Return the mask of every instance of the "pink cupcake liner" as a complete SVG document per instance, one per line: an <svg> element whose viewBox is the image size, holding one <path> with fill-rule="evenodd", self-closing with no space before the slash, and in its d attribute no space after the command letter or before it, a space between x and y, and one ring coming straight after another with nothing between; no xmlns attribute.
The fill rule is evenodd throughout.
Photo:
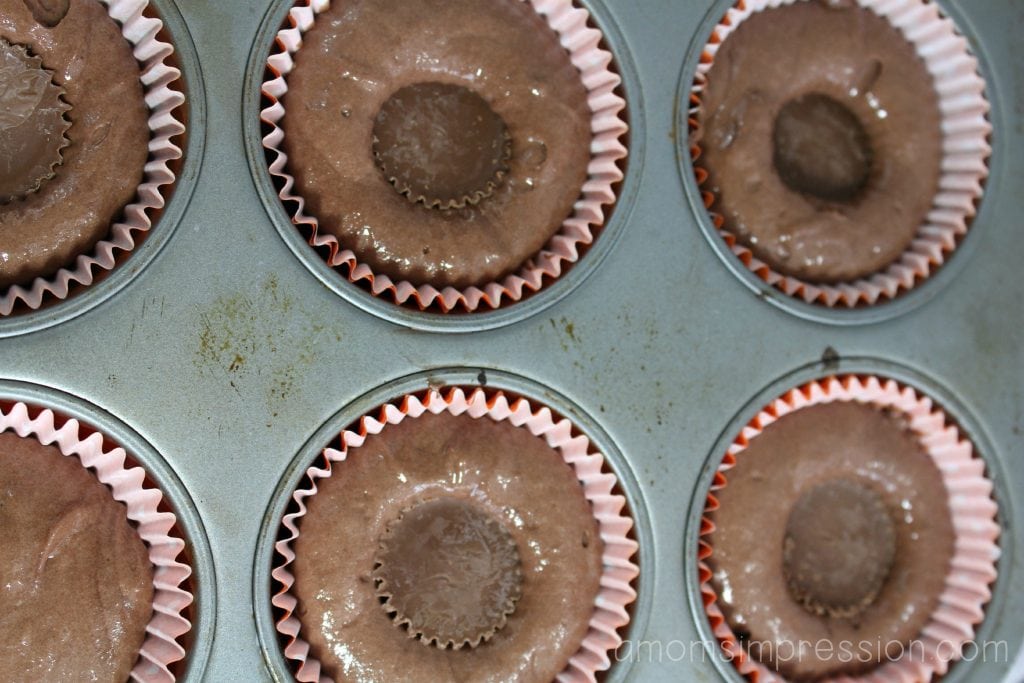
<svg viewBox="0 0 1024 683"><path fill-rule="evenodd" d="M855 307L892 299L922 282L947 260L966 233L980 200L988 170L990 124L986 116L990 108L984 94L985 84L978 71L977 59L970 54L967 41L957 31L952 20L944 16L937 4L928 0L856 0L861 5L889 21L913 45L932 76L939 99L943 140L939 186L931 207L915 237L900 258L878 273L847 283L817 284L779 273L758 258L731 233L724 229L722 217L714 212L715 196L708 189L701 192L719 234L742 263L767 283L796 298L830 307ZM689 118L691 139L699 138L701 106L700 100L716 51L736 27L753 13L804 0L740 0L717 25L703 51L691 91ZM699 143L691 143L691 155L696 163L700 155ZM703 186L707 174L696 168L698 184Z"/></svg>
<svg viewBox="0 0 1024 683"><path fill-rule="evenodd" d="M290 593L295 578L288 568L296 558L291 544L300 536L299 524L306 511L305 499L317 494L317 480L332 477L332 463L345 461L351 450L360 448L368 435L378 434L388 426L429 413L466 414L477 419L488 418L497 422L506 421L541 437L573 467L596 518L604 545L603 572L588 631L579 649L556 679L561 683L594 683L597 672L611 667L609 654L624 642L619 632L631 620L626 607L637 599L632 584L639 575L639 567L631 560L639 545L627 536L634 522L623 510L626 499L613 493L617 478L604 470L605 456L593 450L588 437L574 433L574 426L568 419L558 418L546 406L534 409L525 398L508 398L503 392L488 392L478 388L468 393L459 387L442 392L431 389L424 396L408 395L360 418L357 431L345 430L340 436L341 450L326 448L323 452L323 466L311 466L306 473L308 481L291 496L298 510L284 515L282 525L286 533L274 546L282 561L272 569L272 577L280 586L271 603L283 613L277 621L277 630L287 641L283 654L296 666L296 680L304 682L331 683L332 679L322 673L320 663L311 656L309 644L301 637L301 622L295 614L299 601Z"/></svg>
<svg viewBox="0 0 1024 683"><path fill-rule="evenodd" d="M150 113L148 124L150 129L149 158L144 168L143 183L138 187L136 200L124 208L124 221L114 223L107 238L97 243L90 254L79 255L73 263L58 270L56 274L46 278L38 277L29 285L15 285L0 291L0 317L11 315L20 304L32 310L38 309L49 299L67 299L74 284L90 286L100 273L113 270L118 262L118 252L128 253L134 250L138 239L153 227L151 214L163 209L167 200L163 188L174 184L177 178L168 164L182 157L181 150L171 139L185 133L185 126L172 112L186 102L184 95L169 86L182 75L165 61L175 52L173 46L157 39L164 22L143 15L149 4L148 0L99 0L107 9L110 17L121 25L124 38L134 46L134 55L141 65L141 79Z"/></svg>
<svg viewBox="0 0 1024 683"><path fill-rule="evenodd" d="M113 498L126 506L128 517L147 546L154 571L153 615L146 629L146 635L136 664L131 672L131 679L140 683L173 683L176 679L169 666L185 658L186 652L178 640L191 630L191 623L181 614L193 601L193 595L181 585L192 575L192 568L177 559L185 548L184 540L174 535L175 514L158 510L164 495L157 489L147 486L143 468L126 466L127 451L120 447L106 448L103 435L83 426L75 419L65 419L48 409L40 410L19 402L12 404L0 404L0 433L10 431L23 438L32 438L44 445L56 445L66 457L76 458L109 489Z"/></svg>
<svg viewBox="0 0 1024 683"><path fill-rule="evenodd" d="M274 77L263 83L261 92L270 104L261 111L261 121L271 128L263 140L263 147L275 154L268 171L281 182L280 200L297 205L291 217L294 224L308 232L310 247L327 249L326 262L354 283L364 283L375 296L387 296L398 304L416 305L422 310L435 306L445 313L459 307L469 313L482 307L496 309L504 302L514 302L543 287L546 279L557 279L567 267L580 259L580 250L593 242L606 219L605 206L613 205L617 199L613 187L625 177L619 165L627 156L627 150L621 139L629 129L621 115L627 103L614 92L622 79L611 70L612 55L600 47L602 32L589 26L590 13L567 0L526 0L558 35L588 92L593 137L588 174L572 214L542 250L526 261L517 272L485 285L461 288L418 285L375 272L332 235L320 232L317 217L305 214L305 201L295 190L295 178L287 171L288 157L282 148L284 132L280 124L286 113L281 101L288 90L287 77L294 67L293 56L302 46L302 35L313 27L317 15L330 8L330 0L297 0L288 17L289 27L278 32L276 41L279 51L268 56L267 67Z"/></svg>
<svg viewBox="0 0 1024 683"><path fill-rule="evenodd" d="M935 676L943 676L960 656L960 649L974 638L975 626L983 620L984 607L991 597L990 585L995 581L1000 550L996 542L1000 533L992 483L985 475L985 462L975 455L973 446L932 400L893 380L870 376L847 375L814 381L792 390L770 403L744 427L728 449L713 478L702 518L698 553L700 588L705 611L725 656L753 683L786 683L784 677L747 655L721 612L711 580L712 573L706 561L713 553L712 535L716 527L706 514L720 507L715 493L727 485L728 471L735 465L737 456L770 424L794 411L814 405L840 401L854 401L900 412L940 471L947 491L955 538L954 551L944 589L934 613L920 635L926 656L918 658L906 655L859 676L832 676L828 681L887 683L928 683ZM950 642L959 646L951 649Z"/></svg>

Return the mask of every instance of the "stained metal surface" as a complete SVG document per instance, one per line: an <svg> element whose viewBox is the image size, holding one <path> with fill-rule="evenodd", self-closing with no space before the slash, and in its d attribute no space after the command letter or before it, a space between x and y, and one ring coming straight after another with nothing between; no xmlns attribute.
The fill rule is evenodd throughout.
<svg viewBox="0 0 1024 683"><path fill-rule="evenodd" d="M724 263L700 226L707 218L695 209L680 112L699 48L728 0L583 0L606 30L625 75L633 128L626 204L614 216L607 246L589 256L601 262L518 310L451 326L443 320L395 311L304 265L273 209L257 148L258 83L274 28L285 14L282 0L178 0L179 20L169 0L156 0L181 50L192 99L191 141L187 180L195 186L160 228L169 236L150 257L126 265L137 270L66 322L59 305L31 323L2 321L0 396L50 397L61 407L84 410L136 445L185 508L200 560L201 602L189 681L272 681L276 642L258 635L268 620L267 535L297 469L320 437L389 392L425 386L436 379L473 383L484 369L490 385L538 393L596 429L623 476L640 528L641 598L630 639L686 647L613 669L611 681L738 681L698 643L708 635L694 615L694 524L713 463L738 426L766 400L795 382L837 370L886 372L936 395L976 440L998 485L1004 548L998 584L979 637L1007 641L1011 660L1019 654L1024 628L1024 543L1020 543L1024 484L1024 314L1019 285L1024 207L1024 55L1016 45L1024 29L1024 5L1014 0L942 1L981 58L993 107L994 153L985 198L968 240L936 277L884 314L858 313L838 319L790 305ZM1009 675L1010 661L960 663L945 681L1024 681L1024 671ZM61 395L23 385L54 387Z"/></svg>

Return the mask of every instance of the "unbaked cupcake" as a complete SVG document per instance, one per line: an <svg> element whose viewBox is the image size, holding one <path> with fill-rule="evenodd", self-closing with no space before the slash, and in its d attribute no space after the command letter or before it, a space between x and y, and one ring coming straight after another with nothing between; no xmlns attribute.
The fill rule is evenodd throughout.
<svg viewBox="0 0 1024 683"><path fill-rule="evenodd" d="M126 467L124 450L105 443L103 437L87 429L80 439L79 423L17 402L0 405L0 526L4 534L4 551L0 558L0 577L4 608L0 626L0 679L7 681L91 681L169 683L175 680L174 670L186 653L179 641L191 628L183 613L193 599L185 587L191 569L177 559L185 545L174 533L175 516L161 508L161 493L145 483L145 473L139 467Z"/></svg>
<svg viewBox="0 0 1024 683"><path fill-rule="evenodd" d="M624 499L612 493L615 477L602 471L602 460L564 419L554 422L546 409L534 412L523 399L510 403L504 395L454 390L443 396L435 392L390 404L341 436L341 450L326 449L323 466L309 469L310 481L294 495L302 506L284 519L286 538L276 545L283 562L272 573L283 589L273 600L282 613L277 628L287 638L285 650L301 681L349 680L526 681L592 681L596 671L610 667L608 652L622 642L616 630L628 623L626 607L636 596L631 586L638 569L630 560L637 545L626 536L632 521L622 513Z"/></svg>
<svg viewBox="0 0 1024 683"><path fill-rule="evenodd" d="M557 276L592 241L604 222L604 206L614 202L613 184L621 180L625 123L618 117L625 104L614 92L620 79L607 69L612 57L598 46L602 34L587 25L589 14L566 0L540 6L521 0L383 0L354 0L342 3L298 3L278 41L287 48L267 62L275 77L263 85L270 104L261 117L272 128L263 143L277 154L271 168L295 223L309 234L310 245L325 248L328 261L351 280L368 284L372 292L427 308L472 310L519 298Z"/></svg>
<svg viewBox="0 0 1024 683"><path fill-rule="evenodd" d="M698 72L693 123L698 178L719 229L741 259L762 278L809 302L850 306L874 302L914 286L944 260L965 232L986 173L988 123L982 83L963 40L933 4L909 0L884 5L867 1L801 0L772 3L742 2L719 25Z"/></svg>
<svg viewBox="0 0 1024 683"><path fill-rule="evenodd" d="M18 306L37 309L47 296L65 299L74 283L89 285L97 273L115 267L115 251L129 251L151 225L148 213L164 207L160 187L174 181L167 162L182 155L171 139L185 130L169 113L183 102L182 95L167 88L180 74L163 63L172 48L156 39L162 22L142 15L148 3L138 0L116 10L100 0L45 2L38 0L0 0L0 157L9 161L0 168L0 315L8 315ZM144 64L136 60L136 53L150 55Z"/></svg>
<svg viewBox="0 0 1024 683"><path fill-rule="evenodd" d="M996 507L982 461L931 401L891 381L851 376L811 383L773 402L743 430L721 465L707 505L701 542L701 579L707 613L715 633L740 671L757 681L801 681L866 676L875 681L931 681L934 674L944 674L981 619L998 558Z"/></svg>

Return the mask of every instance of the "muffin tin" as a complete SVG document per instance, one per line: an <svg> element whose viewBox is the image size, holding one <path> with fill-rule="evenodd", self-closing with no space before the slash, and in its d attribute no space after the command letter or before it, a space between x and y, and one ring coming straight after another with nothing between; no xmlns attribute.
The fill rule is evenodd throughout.
<svg viewBox="0 0 1024 683"><path fill-rule="evenodd" d="M265 57L290 4L281 0L153 0L175 42L189 97L190 130L178 187L154 234L111 276L64 303L0 320L0 399L47 405L95 424L128 448L170 498L191 542L197 601L185 681L288 680L269 607L271 545L284 504L319 444L371 407L403 393L445 384L502 388L545 402L580 425L608 456L637 523L639 594L626 637L635 643L660 643L661 655L616 663L605 680L742 680L717 652L702 610L696 576L696 538L707 485L734 432L769 400L803 381L835 373L877 373L914 385L940 402L973 440L995 483L1002 530L998 579L978 639L1007 642L1003 658L958 663L944 681L1024 681L1024 664L1011 672L1024 629L1024 549L1020 541L1024 414L1024 318L1017 277L1024 250L1018 227L1024 207L1018 179L1024 176L1024 58L1013 46L1024 8L1012 0L985 3L945 0L939 3L969 40L988 85L994 145L984 199L965 241L933 278L889 304L843 312L802 304L761 282L728 253L705 213L691 170L686 127L687 98L700 49L730 2L721 0L666 3L584 0L614 53L630 108L629 162L614 214L592 250L567 275L518 305L473 315L424 314L390 305L345 282L308 249L276 201L260 144L259 91Z"/></svg>

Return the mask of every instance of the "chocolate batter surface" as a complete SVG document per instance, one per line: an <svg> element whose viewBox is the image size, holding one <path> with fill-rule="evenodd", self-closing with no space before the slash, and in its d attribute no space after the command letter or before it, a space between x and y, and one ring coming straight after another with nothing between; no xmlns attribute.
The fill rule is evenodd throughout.
<svg viewBox="0 0 1024 683"><path fill-rule="evenodd" d="M699 165L709 173L708 187L717 199L712 209L724 217L724 227L776 271L815 283L849 282L885 269L905 252L925 218L938 188L942 141L938 103L931 76L910 43L888 21L855 3L801 2L753 13L730 34L715 55L702 101Z"/></svg>
<svg viewBox="0 0 1024 683"><path fill-rule="evenodd" d="M26 6L32 11L33 15L38 22L46 26L51 28L59 24L66 15L70 8L70 0L23 0Z"/></svg>
<svg viewBox="0 0 1024 683"><path fill-rule="evenodd" d="M340 681L528 682L550 683L580 647L592 615L602 572L603 546L596 521L572 468L540 438L508 423L447 414L409 418L369 438L342 463L335 464L332 478L318 482L319 493L308 499L308 513L300 521L300 536L295 542L294 587L303 634L327 674ZM522 594L506 624L488 641L475 648L441 650L414 640L381 607L372 574L381 536L401 511L419 503L441 499L463 499L501 523L514 541L521 560Z"/></svg>
<svg viewBox="0 0 1024 683"><path fill-rule="evenodd" d="M528 3L517 0L352 0L332 3L303 38L283 102L286 112L282 122L289 171L297 180L296 193L308 201L308 213L318 218L321 227L377 272L417 284L460 287L485 284L514 271L546 244L571 214L586 179L590 153L590 112L581 78L555 34ZM504 182L476 206L439 211L409 202L392 188L373 157L373 127L382 106L400 88L423 83L445 83L462 86L476 92L506 124L512 140L512 156Z"/></svg>
<svg viewBox="0 0 1024 683"><path fill-rule="evenodd" d="M797 410L767 427L737 457L737 466L725 473L728 484L716 494L721 507L709 515L716 528L710 536L712 584L730 627L747 645L749 654L793 680L814 680L823 676L867 670L899 653L898 643L906 645L919 636L934 610L944 586L955 544L946 490L939 471L901 419L868 405L851 402L834 402ZM787 522L796 505L809 490L838 480L856 482L881 496L895 530L895 552L890 570L876 598L853 619L833 618L813 614L791 596L784 571ZM820 642L832 642L832 648L814 648ZM848 552L860 552L855 543L845 546Z"/></svg>
<svg viewBox="0 0 1024 683"><path fill-rule="evenodd" d="M150 132L140 72L129 42L121 36L120 28L98 0L72 0L65 16L52 28L36 20L32 10L58 20L61 13L60 3L39 2L26 4L23 0L0 0L0 38L29 48L53 74L54 82L65 90L65 101L72 106L66 117L73 123L67 133L70 145L63 150L63 160L54 178L24 200L0 206L0 289L15 284L29 284L36 276L48 277L102 240L124 207L134 199L148 155Z"/></svg>
<svg viewBox="0 0 1024 683"><path fill-rule="evenodd" d="M0 681L90 681L124 683L138 658L153 608L153 569L144 543L127 519L125 507L74 457L63 456L57 448L9 433L0 434L0 532L3 536L3 551L0 555L0 673Z"/></svg>

